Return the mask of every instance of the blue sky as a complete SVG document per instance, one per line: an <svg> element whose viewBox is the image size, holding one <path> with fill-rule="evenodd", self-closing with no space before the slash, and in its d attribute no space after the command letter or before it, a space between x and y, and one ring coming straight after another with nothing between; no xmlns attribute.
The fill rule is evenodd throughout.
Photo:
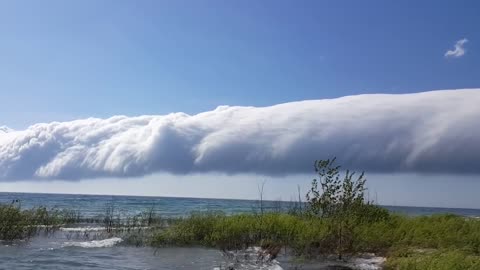
<svg viewBox="0 0 480 270"><path fill-rule="evenodd" d="M250 1L105 1L84 0L80 1L0 1L0 124L19 130L40 122L66 121L91 117L106 118L117 115L162 115L177 111L192 114L213 110L220 105L267 106L294 101L332 98L369 93L401 94L446 89L480 88L480 1L369 1L286 1L280 0ZM274 176L214 174L192 176L194 182L189 182L189 177L160 173L132 179L85 179L81 182L28 180L17 182L0 182L0 191L87 192L93 186L101 193L107 193L113 185L117 188L110 193L121 194L251 198L256 196L256 185L264 179L271 183L269 199L288 198L300 183L305 190L314 175L298 174L276 180ZM405 174L373 172L371 189L381 194L382 204L480 207L480 198L470 192L479 188L478 175L425 175L409 172ZM227 193L215 188L222 181L235 188Z"/></svg>
<svg viewBox="0 0 480 270"><path fill-rule="evenodd" d="M10 1L0 3L0 99L2 103L0 123L15 128L24 128L33 123L93 116L104 117L115 115L165 114L174 111L197 113L223 104L264 106L296 100L327 98L364 93L397 93L478 87L480 81L479 18L480 4L476 1L463 1L461 5L450 1L321 1L75 1ZM446 59L443 54L462 38L470 40L465 45L467 53L458 59ZM23 110L17 110L20 102Z"/></svg>

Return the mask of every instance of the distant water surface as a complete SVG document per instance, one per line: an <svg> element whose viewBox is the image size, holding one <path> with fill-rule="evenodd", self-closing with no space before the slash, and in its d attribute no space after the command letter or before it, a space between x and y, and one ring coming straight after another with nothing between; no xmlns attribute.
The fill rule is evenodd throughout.
<svg viewBox="0 0 480 270"><path fill-rule="evenodd" d="M259 209L259 201L249 200L215 199L191 198L163 197L129 196L87 195L57 194L23 193L12 193L0 192L0 203L10 203L15 200L19 200L23 208L28 208L42 206L49 208L53 208L73 210L78 210L85 216L89 217L101 215L105 213L107 207L113 206L115 210L127 214L135 214L153 207L154 211L161 216L168 217L186 216L195 211L221 211L227 214L250 213ZM480 217L480 209L447 208L427 207L389 206L382 206L390 211L413 216L422 215L428 215L444 213L449 213L471 217ZM286 210L293 206L291 202L285 202L263 201L263 207L267 210Z"/></svg>

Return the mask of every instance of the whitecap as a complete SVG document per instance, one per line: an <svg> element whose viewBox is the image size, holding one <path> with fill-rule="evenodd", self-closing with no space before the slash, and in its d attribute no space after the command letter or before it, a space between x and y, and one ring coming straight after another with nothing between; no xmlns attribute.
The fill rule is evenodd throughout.
<svg viewBox="0 0 480 270"><path fill-rule="evenodd" d="M104 227L72 227L66 228L68 227L64 227L60 228L61 231L70 232L80 232L97 231L104 231L107 229Z"/></svg>
<svg viewBox="0 0 480 270"><path fill-rule="evenodd" d="M117 237L113 237L115 238L111 238L102 240L97 240L81 242L77 242L73 241L69 242L64 242L63 247L75 247L90 248L111 247L123 241L123 239Z"/></svg>
<svg viewBox="0 0 480 270"><path fill-rule="evenodd" d="M108 229L105 227L92 227L86 226L88 227L61 227L60 230L66 232L91 232L96 231L94 232L101 231L105 231ZM123 230L146 230L151 228L152 227L144 226L137 226L131 227L126 226L122 227L118 227L110 228L112 230L122 231Z"/></svg>

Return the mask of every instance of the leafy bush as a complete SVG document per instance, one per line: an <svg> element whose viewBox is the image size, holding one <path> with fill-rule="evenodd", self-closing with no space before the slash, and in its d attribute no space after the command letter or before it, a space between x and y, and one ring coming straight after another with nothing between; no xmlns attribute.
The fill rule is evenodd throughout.
<svg viewBox="0 0 480 270"><path fill-rule="evenodd" d="M313 179L311 189L307 194L307 202L309 206L308 210L310 215L322 218L328 219L329 240L328 242L340 259L344 253L350 253L354 251L356 239L355 228L360 224L376 222L389 219L389 215L388 211L377 206L365 199L366 181L363 171L357 178L354 178L357 173L346 170L345 174L342 176L340 172L341 167L335 165L335 159L322 160L316 161L314 165L316 173L319 175L319 179Z"/></svg>

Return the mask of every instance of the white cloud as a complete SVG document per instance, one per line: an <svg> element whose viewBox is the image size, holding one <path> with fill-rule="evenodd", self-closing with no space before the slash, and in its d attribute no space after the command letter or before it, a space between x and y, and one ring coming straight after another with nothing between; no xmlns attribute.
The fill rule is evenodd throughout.
<svg viewBox="0 0 480 270"><path fill-rule="evenodd" d="M457 58L462 56L465 54L466 50L464 47L465 43L469 42L468 41L465 37L464 39L459 40L455 43L454 48L454 50L448 50L445 54L444 56L450 58L448 57Z"/></svg>
<svg viewBox="0 0 480 270"><path fill-rule="evenodd" d="M354 169L364 169L370 172L480 173L478 162L480 158L480 89L437 91L413 94L393 95L380 94L352 96L327 100L314 100L288 103L267 107L252 107L222 106L214 110L191 116L183 113L132 117L118 116L106 119L90 118L67 122L57 122L37 124L25 129L0 134L0 180L35 179L75 179L105 177L129 177L161 172L180 174L215 172L231 174L242 173L255 173L273 176L296 173L311 172L313 160L337 156L341 164Z"/></svg>
<svg viewBox="0 0 480 270"><path fill-rule="evenodd" d="M12 129L6 126L0 126L0 134L2 133L6 133L14 131Z"/></svg>

